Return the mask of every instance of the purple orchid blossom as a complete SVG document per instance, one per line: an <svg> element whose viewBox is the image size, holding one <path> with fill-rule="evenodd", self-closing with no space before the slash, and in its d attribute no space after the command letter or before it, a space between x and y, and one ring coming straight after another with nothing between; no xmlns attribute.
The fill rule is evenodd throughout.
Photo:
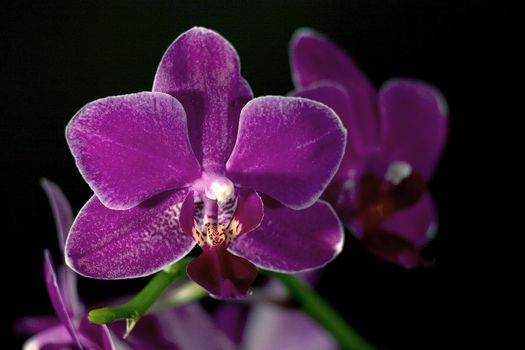
<svg viewBox="0 0 525 350"><path fill-rule="evenodd" d="M81 173L95 194L81 210L74 223L66 244L66 262L72 269L85 276L103 279L121 279L149 275L182 258L198 243L203 252L189 264L187 272L190 278L218 298L237 297L246 294L257 273L256 266L283 272L295 272L319 267L330 261L341 251L343 240L342 227L332 208L326 202L317 200L336 172L343 155L346 139L346 131L335 113L323 104L303 98L267 96L254 99L248 83L241 77L239 59L234 47L218 34L205 28L194 28L180 35L167 50L159 65L151 92L104 98L88 104L73 117L66 129L67 140Z"/></svg>
<svg viewBox="0 0 525 350"><path fill-rule="evenodd" d="M292 94L325 103L334 109L342 119L349 132L349 142L346 147L345 156L338 171L328 188L323 198L332 204L342 220L365 245L371 253L389 262L409 268L429 265L419 252L434 236L437 223L437 216L433 201L425 186L433 173L446 141L448 125L448 107L441 93L435 88L424 82L405 79L394 79L387 82L377 91L349 56L331 40L313 30L300 29L293 36L290 47L292 75L297 90Z"/></svg>
<svg viewBox="0 0 525 350"><path fill-rule="evenodd" d="M85 317L84 308L78 297L76 286L76 274L64 265L60 270L58 279L50 255L46 250L44 262L44 272L47 290L56 316L27 317L18 321L16 327L18 333L34 335L25 342L24 350L34 350L47 348L108 350L115 349L108 328L104 326L94 325ZM61 249L73 220L71 209L65 197L56 184L44 179L41 183L51 204L56 225Z"/></svg>
<svg viewBox="0 0 525 350"><path fill-rule="evenodd" d="M192 349L229 350L234 348L233 344L215 327L212 321L197 303L193 303L143 316L140 323L135 326L133 332L123 340L126 328L124 322L115 322L105 326L93 325L85 316L86 309L78 295L76 284L76 274L65 266L61 266L57 277L49 254L46 250L44 267L47 288L57 316L31 316L20 319L15 326L17 334L33 336L24 343L24 350L32 350L53 348L70 349L108 350L147 349L163 350L176 349ZM58 186L49 180L43 180L42 184L51 205L58 233L59 247L63 249L73 218L72 211L68 201ZM112 333L118 337L111 337Z"/></svg>

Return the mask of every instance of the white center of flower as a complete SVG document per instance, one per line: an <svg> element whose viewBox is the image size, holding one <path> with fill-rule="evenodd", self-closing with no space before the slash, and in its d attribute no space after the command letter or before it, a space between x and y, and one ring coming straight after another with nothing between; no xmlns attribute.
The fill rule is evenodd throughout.
<svg viewBox="0 0 525 350"><path fill-rule="evenodd" d="M395 185L399 184L406 178L411 175L412 171L411 165L406 162L402 161L395 161L390 163L389 167L385 175L385 179Z"/></svg>
<svg viewBox="0 0 525 350"><path fill-rule="evenodd" d="M234 193L234 185L229 179L225 178L221 178L219 179L213 180L209 187L206 191L206 195L209 199L216 200L220 203L224 203L232 197Z"/></svg>

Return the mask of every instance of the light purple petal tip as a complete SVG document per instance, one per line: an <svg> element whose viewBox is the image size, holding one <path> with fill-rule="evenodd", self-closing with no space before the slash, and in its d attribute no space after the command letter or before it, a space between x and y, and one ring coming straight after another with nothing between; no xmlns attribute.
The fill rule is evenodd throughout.
<svg viewBox="0 0 525 350"><path fill-rule="evenodd" d="M410 80L393 79L384 84L379 93L379 103L381 112L382 132L382 143L384 150L392 160L404 161L410 164L412 168L427 179L431 176L444 147L446 141L448 126L448 109L444 97L438 90L426 83L420 81Z"/></svg>
<svg viewBox="0 0 525 350"><path fill-rule="evenodd" d="M70 334L64 325L61 324L54 327L45 330L35 335L27 340L23 345L22 350L33 350L56 349L66 349L75 347L75 343Z"/></svg>
<svg viewBox="0 0 525 350"><path fill-rule="evenodd" d="M58 285L56 275L49 251L44 251L44 272L47 290L52 304L56 314L61 322L67 330L74 341L80 349L83 349L78 334L71 318L68 312Z"/></svg>
<svg viewBox="0 0 525 350"><path fill-rule="evenodd" d="M278 205L266 205L263 222L258 228L240 237L231 244L229 249L234 253L249 260L258 266L267 269L283 272L296 272L321 267L338 255L342 249L344 237L343 228L333 209L326 202L318 201L309 208L301 210L294 210Z"/></svg>
<svg viewBox="0 0 525 350"><path fill-rule="evenodd" d="M58 232L59 246L62 252L63 252L68 233L73 221L73 217L72 210L68 201L58 185L48 179L42 178L40 183L46 194L52 209L53 215Z"/></svg>
<svg viewBox="0 0 525 350"><path fill-rule="evenodd" d="M205 170L219 172L223 171L224 165L230 154L234 145L240 111L246 102L252 98L251 90L248 84L240 75L240 62L236 51L228 41L216 32L203 28L195 27L180 35L167 50L160 63L156 75L153 87L153 91L165 92L177 98L183 105L188 117L188 127L192 147L198 159Z"/></svg>
<svg viewBox="0 0 525 350"><path fill-rule="evenodd" d="M72 269L85 276L102 279L117 279L139 277L153 273L178 260L187 254L195 244L192 238L181 230L178 219L180 208L187 193L186 189L175 192L166 192L151 199L130 210L114 210L106 208L94 195L81 210L74 223L66 244L66 262Z"/></svg>
<svg viewBox="0 0 525 350"><path fill-rule="evenodd" d="M305 350L335 350L339 348L336 342L322 327L317 324L306 315L296 310L287 309L270 304L262 303L255 306L248 319L243 345L241 349L260 350L274 349Z"/></svg>
<svg viewBox="0 0 525 350"><path fill-rule="evenodd" d="M276 199L288 207L298 209L310 206L318 199L334 175L341 161L346 143L346 131L337 115L331 109L320 103L303 98L267 96L254 99L247 104L241 112L239 132L234 150L226 165L228 177L241 186L255 189Z"/></svg>
<svg viewBox="0 0 525 350"><path fill-rule="evenodd" d="M112 209L128 209L163 191L187 186L200 175L200 167L193 153L188 138L186 116L184 109L178 101L167 94L144 92L135 94L110 97L91 102L79 111L68 124L66 131L68 143L81 173L103 204Z"/></svg>

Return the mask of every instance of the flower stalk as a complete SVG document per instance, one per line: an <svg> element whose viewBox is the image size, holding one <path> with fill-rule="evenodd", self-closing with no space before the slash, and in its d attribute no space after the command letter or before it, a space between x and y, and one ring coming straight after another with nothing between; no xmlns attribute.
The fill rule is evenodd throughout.
<svg viewBox="0 0 525 350"><path fill-rule="evenodd" d="M186 275L186 267L192 258L185 258L157 273L139 293L135 297L125 304L112 307L107 307L91 310L88 315L90 321L97 324L106 324L119 319L126 319L127 323L126 330L126 336L130 333L139 320L148 310L168 287L177 280Z"/></svg>
<svg viewBox="0 0 525 350"><path fill-rule="evenodd" d="M294 275L265 271L269 275L279 280L286 288L291 298L295 300L303 311L309 315L328 331L339 343L342 349L349 350L373 350L375 348L357 333L322 297L306 284L304 283Z"/></svg>

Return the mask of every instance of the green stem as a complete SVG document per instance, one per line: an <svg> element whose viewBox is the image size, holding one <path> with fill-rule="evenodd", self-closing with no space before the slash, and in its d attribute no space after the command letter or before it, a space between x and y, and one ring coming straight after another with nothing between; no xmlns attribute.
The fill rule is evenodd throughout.
<svg viewBox="0 0 525 350"><path fill-rule="evenodd" d="M339 343L342 349L351 350L371 350L376 349L357 333L324 299L311 288L293 275L265 271L265 272L281 281L287 289L290 296L299 303L302 310L308 314L328 331Z"/></svg>
<svg viewBox="0 0 525 350"><path fill-rule="evenodd" d="M90 321L97 324L105 324L118 319L127 319L127 330L126 335L130 332L138 321L169 286L176 280L186 275L186 267L191 259L185 258L157 273L137 295L126 304L112 307L106 307L99 309L91 310L88 315Z"/></svg>

